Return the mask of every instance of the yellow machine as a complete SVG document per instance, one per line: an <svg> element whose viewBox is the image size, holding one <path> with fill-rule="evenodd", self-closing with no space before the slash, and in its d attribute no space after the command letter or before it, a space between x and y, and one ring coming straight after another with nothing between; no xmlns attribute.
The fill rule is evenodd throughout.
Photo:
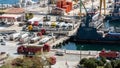
<svg viewBox="0 0 120 68"><path fill-rule="evenodd" d="M106 14L106 0L100 0L100 15L101 13L102 4L103 2L104 10L104 14Z"/></svg>
<svg viewBox="0 0 120 68"><path fill-rule="evenodd" d="M31 25L30 26L29 24L28 29L30 32L33 28L33 26Z"/></svg>

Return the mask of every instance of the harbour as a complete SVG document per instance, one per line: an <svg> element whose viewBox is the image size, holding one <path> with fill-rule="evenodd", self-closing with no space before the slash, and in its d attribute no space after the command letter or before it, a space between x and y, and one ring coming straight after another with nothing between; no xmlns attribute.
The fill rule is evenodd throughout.
<svg viewBox="0 0 120 68"><path fill-rule="evenodd" d="M98 51L99 51L103 49L117 51L119 51L120 46L116 44L110 44L112 45L108 44L110 45L106 44L78 44L72 42L66 43L57 47L54 48L60 49L73 50L89 50L87 51L91 50L95 51L93 50ZM91 47L92 46L94 47Z"/></svg>
<svg viewBox="0 0 120 68"><path fill-rule="evenodd" d="M2 8L0 18L0 47L0 51L6 53L13 59L20 57L20 59L28 58L30 59L31 58L35 59L40 58L39 60L43 60L41 62L45 63L45 65L43 65L43 68L69 68L67 67L74 68L78 68L79 62L84 58L94 58L96 59L102 56L109 58L115 59L120 58L119 53L120 46L116 43L120 43L119 26L120 24L116 22L112 22L108 20L104 22L104 18L106 17L105 13L109 15L110 10L109 6L112 4L107 1L109 0L105 1L100 0L100 4L98 0L86 0L82 1L82 0L78 1L60 0L56 1L50 0L51 1L45 0L47 1L41 0L43 1L38 2L38 0L32 1L34 0L25 0L27 1L19 0L19 5L17 0L10 2L5 1L6 3L0 1L1 4L18 4L13 6L3 8L3 5ZM11 60L11 64L13 64L13 66L17 66L16 61L12 60ZM89 44L86 42L89 42L93 44ZM6 59L11 59L11 58L7 57ZM105 44L107 41L109 44ZM112 53L114 55L111 57ZM92 7L95 6L97 7ZM116 52L111 52L114 51Z"/></svg>

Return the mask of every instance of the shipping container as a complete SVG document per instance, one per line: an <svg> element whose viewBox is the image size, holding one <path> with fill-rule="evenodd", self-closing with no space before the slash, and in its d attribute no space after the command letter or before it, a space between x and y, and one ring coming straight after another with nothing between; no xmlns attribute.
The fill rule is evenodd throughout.
<svg viewBox="0 0 120 68"><path fill-rule="evenodd" d="M69 11L69 7L68 6L64 6L61 8L65 9L66 13L70 12Z"/></svg>
<svg viewBox="0 0 120 68"><path fill-rule="evenodd" d="M57 3L57 7L61 8L62 6L61 7L61 2L59 0Z"/></svg>
<svg viewBox="0 0 120 68"><path fill-rule="evenodd" d="M68 10L69 13L70 11L70 5L66 5Z"/></svg>
<svg viewBox="0 0 120 68"><path fill-rule="evenodd" d="M73 5L72 2L66 2L66 4L70 6L70 10L72 10Z"/></svg>
<svg viewBox="0 0 120 68"><path fill-rule="evenodd" d="M62 7L66 5L66 1L62 0L61 3L61 5Z"/></svg>

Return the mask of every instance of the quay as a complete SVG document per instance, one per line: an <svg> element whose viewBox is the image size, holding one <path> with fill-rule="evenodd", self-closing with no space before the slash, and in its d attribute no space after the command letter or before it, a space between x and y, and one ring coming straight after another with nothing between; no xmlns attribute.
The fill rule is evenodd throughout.
<svg viewBox="0 0 120 68"><path fill-rule="evenodd" d="M86 50L71 50L59 49L51 49L52 53L53 52L59 51L62 52L66 54L77 55L89 56L93 56L97 57L100 51L96 51Z"/></svg>
<svg viewBox="0 0 120 68"><path fill-rule="evenodd" d="M62 32L63 34L65 32L65 34L68 34L57 39L53 38L52 40L47 42L48 45L49 43L51 47L56 46L63 43L64 42L68 40L71 36L75 35L78 29L80 24L82 23L80 22L78 22L78 23L74 25L74 29L70 31L66 31ZM60 30L60 32L61 32L61 31Z"/></svg>
<svg viewBox="0 0 120 68"><path fill-rule="evenodd" d="M82 11L80 14L80 6L79 2L75 4L73 3L75 2L68 2L65 0L66 5L62 6L58 5L58 3L62 3L63 2L59 2L53 5L54 4L48 4L47 0L46 1L42 1L38 4L27 5L23 5L23 4L21 1L20 6L21 7L14 9L8 8L9 11L4 11L4 14L0 15L1 19L0 23L1 22L8 26L1 26L0 32L1 34L4 33L6 34L5 39L3 37L5 36L1 35L2 44L1 42L0 44L1 44L0 48L0 52L5 52L9 54L9 56L13 58L13 59L16 58L23 56L24 55L19 54L18 50L20 46L35 46L34 48L32 47L32 49L27 49L27 47L24 48L26 49L21 50L22 48L20 49L23 53L24 52L28 51L28 53L35 53L38 52L36 46L40 46L39 48L40 48L39 52L42 52L42 49L45 44L49 44L47 45L51 47L44 47L47 49L50 51L46 52L43 51L45 55L42 54L40 55L44 55L41 57L45 57L47 54L49 58L50 57L52 56L56 58L56 64L52 65L51 64L51 68L69 68L66 67L66 63L70 66L68 67L71 68L75 68L81 59L81 58L98 57L98 55L100 51L93 51L87 50L89 51L79 50L73 50L59 49L55 49L52 47L60 46L66 42L67 41L68 41L71 36L75 35L79 27L82 22L78 19L82 12L84 14L86 14L86 13L83 7L81 9ZM87 3L83 5L85 5L85 7L91 10L91 6L95 6L95 7L99 6L99 0L95 0L95 2L91 2L87 0ZM33 35L32 33L30 34L26 32L30 31L32 30L28 28L28 24L32 25ZM58 51L62 52L65 54L62 56L57 56L56 53ZM27 16L32 16L32 18L28 19L26 17ZM11 36L14 40L10 41ZM30 43L30 42L32 39L34 43ZM59 15L52 15L50 14L55 14L54 13ZM13 34L15 33L20 33L20 34ZM11 30L6 30L8 29L13 29ZM39 39L36 39L36 37L38 38L39 36ZM102 12L103 15L103 10L101 10ZM12 35L8 35L11 34L12 32ZM58 9L53 9L56 8ZM18 12L15 11L17 10ZM22 33L23 31L23 34L21 34ZM27 22L25 21L27 20ZM9 24L10 22L10 26ZM43 32L42 30L43 28ZM26 54L28 55L30 54ZM23 9L22 7L23 6ZM3 10L2 11L3 13ZM21 11L18 11L19 10ZM62 14L63 13L65 14ZM14 30L16 31L13 31ZM22 44L19 44L20 43Z"/></svg>

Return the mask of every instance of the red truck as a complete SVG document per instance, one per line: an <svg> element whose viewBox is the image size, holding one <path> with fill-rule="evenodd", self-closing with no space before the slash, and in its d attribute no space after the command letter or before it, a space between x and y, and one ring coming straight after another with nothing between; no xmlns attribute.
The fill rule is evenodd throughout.
<svg viewBox="0 0 120 68"><path fill-rule="evenodd" d="M108 51L102 50L99 54L99 56L111 59L114 59L119 57L119 52L113 51Z"/></svg>
<svg viewBox="0 0 120 68"><path fill-rule="evenodd" d="M25 54L29 55L30 54L34 54L38 52L41 52L43 49L43 52L49 52L50 50L50 46L47 44L42 45L44 46L28 46L22 45L17 48L17 53L20 54Z"/></svg>

